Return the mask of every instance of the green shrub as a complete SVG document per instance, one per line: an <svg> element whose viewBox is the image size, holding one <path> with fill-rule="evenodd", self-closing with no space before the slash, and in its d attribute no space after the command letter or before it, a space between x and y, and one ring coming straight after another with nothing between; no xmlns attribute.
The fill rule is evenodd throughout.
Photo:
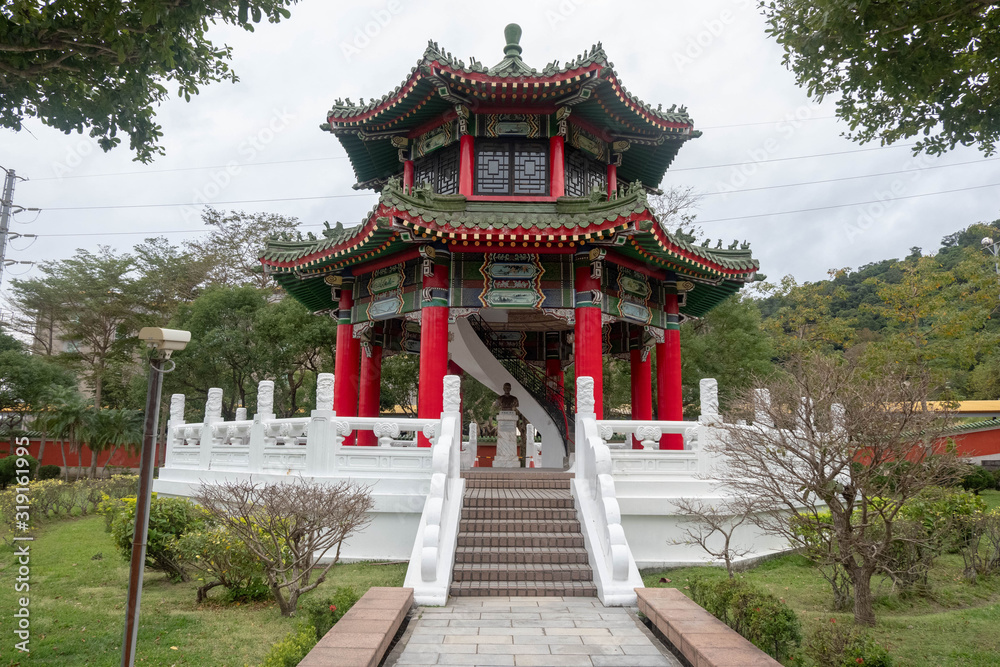
<svg viewBox="0 0 1000 667"><path fill-rule="evenodd" d="M227 591L227 601L254 601L268 599L271 594L265 581L262 565L245 544L223 526L211 526L201 530L189 531L177 538L170 549L183 564L197 570L204 576L198 578L205 583L197 590L197 603L203 602L209 589L222 585Z"/></svg>
<svg viewBox="0 0 1000 667"><path fill-rule="evenodd" d="M756 646L779 660L789 655L793 649L801 643L801 626L793 610L778 598L752 585L741 577L713 580L697 579L692 582L691 588L693 600L742 635Z"/></svg>
<svg viewBox="0 0 1000 667"><path fill-rule="evenodd" d="M61 470L59 465L44 465L39 467L37 474L37 479L41 481L43 480L58 479L61 475Z"/></svg>
<svg viewBox="0 0 1000 667"><path fill-rule="evenodd" d="M282 640L274 644L263 662L262 667L296 667L315 645L317 641L314 629L308 626L302 625L295 631L291 632Z"/></svg>
<svg viewBox="0 0 1000 667"><path fill-rule="evenodd" d="M206 529L209 523L209 515L199 506L184 498L161 498L154 495L150 503L146 556L146 567L167 573L172 579L186 580L186 575L182 562L174 551L176 540L186 532ZM135 523L136 497L102 500L98 511L109 517L110 530L115 546L125 560L130 560Z"/></svg>
<svg viewBox="0 0 1000 667"><path fill-rule="evenodd" d="M985 511L986 505L982 498L967 491L960 491L954 488L928 487L906 502L899 513L903 518L918 522L922 525L927 536L938 542L943 550L954 552L971 537L971 522Z"/></svg>
<svg viewBox="0 0 1000 667"><path fill-rule="evenodd" d="M972 465L967 473L962 477L961 486L964 490L969 491L977 495L983 490L995 489L996 483L992 474L987 469L980 465Z"/></svg>
<svg viewBox="0 0 1000 667"><path fill-rule="evenodd" d="M326 595L314 595L300 601L298 609L301 613L315 629L317 641L323 637L358 600L360 596L355 589L348 587L341 587Z"/></svg>
<svg viewBox="0 0 1000 667"><path fill-rule="evenodd" d="M29 455L23 456L10 455L0 460L0 488L5 488L9 485L14 483L17 476L17 471L21 465L27 464L28 479L34 479L38 464L38 460ZM18 461L21 461L20 465Z"/></svg>
<svg viewBox="0 0 1000 667"><path fill-rule="evenodd" d="M876 642L867 632L849 623L837 624L836 619L831 618L829 623L821 624L810 633L803 647L804 654L818 667L855 667L860 664L866 667L892 667L893 661L887 650Z"/></svg>

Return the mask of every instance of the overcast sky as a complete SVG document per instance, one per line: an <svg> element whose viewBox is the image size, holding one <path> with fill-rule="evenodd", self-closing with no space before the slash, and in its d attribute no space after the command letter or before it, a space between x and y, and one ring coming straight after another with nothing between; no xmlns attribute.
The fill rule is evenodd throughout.
<svg viewBox="0 0 1000 667"><path fill-rule="evenodd" d="M27 239L12 240L6 258L42 263L72 256L74 250L106 244L126 250L147 236L164 235L178 243L203 229L196 203L297 216L306 231L326 221L356 225L376 201L375 193L353 191L354 175L336 138L317 129L335 98L379 98L403 81L431 39L467 62L470 55L491 65L503 59L503 26L512 21L522 25L523 60L538 69L554 59L566 62L600 40L624 85L648 104L685 105L704 136L684 145L661 187L692 186L703 195L697 213L707 237L748 240L769 280L791 273L800 281L822 280L830 268L859 266L885 257L904 257L912 245L934 250L943 236L978 221L998 218L996 186L1000 163L971 148L956 150L941 158L913 157L908 147L858 146L841 137L847 126L833 118L833 101L815 104L781 64L782 49L765 35L763 18L750 0L716 0L697 3L590 0L542 0L456 5L452 2L400 0L349 3L303 0L284 23L259 26L254 34L226 28L213 33L217 42L232 45L239 83L208 86L189 103L173 99L158 110L167 155L146 166L133 161L126 147L104 154L87 135L66 135L31 121L21 133L0 130L0 164L31 180L17 183L15 204L44 210L17 215L11 231L40 236L29 248ZM15 274L37 275L37 269L16 265L4 270L4 287Z"/></svg>

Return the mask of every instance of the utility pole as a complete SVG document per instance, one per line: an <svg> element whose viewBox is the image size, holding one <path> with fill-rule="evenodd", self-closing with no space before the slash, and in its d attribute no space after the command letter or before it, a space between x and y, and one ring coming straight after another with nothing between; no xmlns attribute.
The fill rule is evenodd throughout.
<svg viewBox="0 0 1000 667"><path fill-rule="evenodd" d="M2 275L5 264L5 256L9 226L10 215L13 204L13 194L14 186L16 175L14 169L5 170L6 176L2 200L0 200L0 281L2 281Z"/></svg>

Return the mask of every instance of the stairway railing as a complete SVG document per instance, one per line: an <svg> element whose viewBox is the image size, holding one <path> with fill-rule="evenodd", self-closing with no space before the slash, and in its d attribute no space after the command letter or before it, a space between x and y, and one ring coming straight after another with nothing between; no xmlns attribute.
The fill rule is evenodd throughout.
<svg viewBox="0 0 1000 667"><path fill-rule="evenodd" d="M514 378L542 407L555 424L563 438L568 444L573 442L574 434L569 425L574 422L575 416L564 390L552 386L547 380L545 373L536 367L528 363L520 356L521 348L515 341L505 340L478 315L473 315L468 319L473 329L491 353Z"/></svg>

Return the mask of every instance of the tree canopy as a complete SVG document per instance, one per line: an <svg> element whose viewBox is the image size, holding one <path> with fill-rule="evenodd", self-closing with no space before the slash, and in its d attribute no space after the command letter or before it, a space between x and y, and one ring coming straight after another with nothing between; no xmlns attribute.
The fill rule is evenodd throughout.
<svg viewBox="0 0 1000 667"><path fill-rule="evenodd" d="M837 94L837 115L850 124L849 138L863 142L879 139L884 143L919 136L915 150L938 155L959 145L977 145L985 154L993 154L1000 129L1000 92L994 79L1000 48L1000 6L985 0L889 0L878 2L844 2L840 0L770 0L761 4L768 26L767 32L784 47L784 62L794 73L798 82L818 99Z"/></svg>
<svg viewBox="0 0 1000 667"><path fill-rule="evenodd" d="M291 15L286 8L297 0L199 0L180 2L173 0L69 0L58 2L40 2L36 0L11 0L0 7L0 126L20 130L26 118L36 117L46 124L67 133L87 129L106 152L121 143L120 132L128 135L130 147L139 161L148 162L164 150L157 144L162 134L153 109L170 95L169 86L176 86L177 95L189 100L204 84L238 79L229 66L231 46L217 47L206 35L211 24L226 23L250 30L264 18L274 23Z"/></svg>

